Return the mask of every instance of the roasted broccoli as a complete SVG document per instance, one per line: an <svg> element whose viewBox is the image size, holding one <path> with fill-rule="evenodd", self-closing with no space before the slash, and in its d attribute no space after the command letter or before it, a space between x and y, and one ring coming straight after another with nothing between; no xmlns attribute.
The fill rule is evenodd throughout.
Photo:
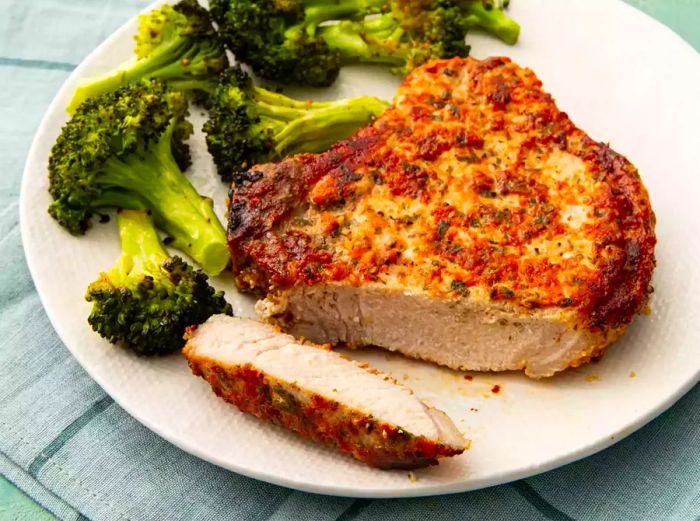
<svg viewBox="0 0 700 521"><path fill-rule="evenodd" d="M465 42L465 35L469 29L477 27L492 33L509 43L516 43L520 27L503 12L506 2L495 0L350 0L211 0L212 15L219 25L223 38L239 59L251 65L255 72L261 76L275 81L315 86L327 86L334 81L343 65L355 63L376 63L389 65L394 72L402 74L431 59L468 55L469 49Z"/></svg>
<svg viewBox="0 0 700 521"><path fill-rule="evenodd" d="M378 63L390 66L395 73L404 74L416 67L432 59L468 55L469 49L465 42L465 35L468 29L467 18L462 9L451 0L427 3L417 0L415 1L397 1L392 3L392 10L377 16L357 21L344 20L339 23L318 28L316 36L321 38L334 50L340 53L343 63Z"/></svg>
<svg viewBox="0 0 700 521"><path fill-rule="evenodd" d="M127 83L137 80L155 78L166 82L171 89L199 93L213 90L217 76L228 66L225 48L213 27L208 11L199 5L196 0L182 0L173 6L166 4L140 17L135 49L136 61L121 68L101 78L88 80L77 88L72 99L67 108L68 113L73 113L84 100L111 91Z"/></svg>
<svg viewBox="0 0 700 521"><path fill-rule="evenodd" d="M214 314L222 313L232 315L232 308L225 300L223 292L217 292L210 286L204 273L194 269L179 257L169 256L163 246L147 212L138 210L122 210L116 215L121 241L122 254L117 262L109 271L101 273L99 278L88 286L85 299L92 303L92 310L87 320L94 330L112 343L121 344L140 355L163 355L180 349L184 344L183 335L188 326L201 323Z"/></svg>
<svg viewBox="0 0 700 521"><path fill-rule="evenodd" d="M470 28L478 28L494 35L509 45L513 45L517 42L520 32L520 28L519 24L509 17L504 11L508 6L511 0L457 0L458 4L464 8L464 13L467 17L466 22L466 26Z"/></svg>
<svg viewBox="0 0 700 521"><path fill-rule="evenodd" d="M217 23L222 37L239 60L250 64L259 76L282 82L318 86L329 86L336 78L343 62L339 53L331 49L323 39L314 37L317 27L324 22L347 19L360 19L368 14L377 13L387 4L385 0L210 0L211 15Z"/></svg>
<svg viewBox="0 0 700 521"><path fill-rule="evenodd" d="M329 102L299 101L254 85L253 80L237 65L226 71L221 77L219 86L212 98L209 119L204 126L207 137L207 144L223 180L229 182L232 174L255 164L278 160L291 153L323 151L339 140L346 138L356 130L376 117L388 107L388 103L373 97L365 96Z"/></svg>
<svg viewBox="0 0 700 521"><path fill-rule="evenodd" d="M96 207L113 207L150 210L158 227L169 235L173 246L186 253L201 265L204 270L213 275L220 273L226 266L229 258L224 230L213 209L211 200L200 195L181 171L189 164L188 148L184 141L193 129L187 121L187 101L183 92L170 92L159 80L142 80L84 102L63 129L52 149L49 159L49 191L53 198L48 211L62 226L75 235L85 234Z"/></svg>

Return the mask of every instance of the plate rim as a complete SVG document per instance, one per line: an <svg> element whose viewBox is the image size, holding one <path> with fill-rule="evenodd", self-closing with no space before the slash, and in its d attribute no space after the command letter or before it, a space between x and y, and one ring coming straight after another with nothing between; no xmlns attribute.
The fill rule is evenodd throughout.
<svg viewBox="0 0 700 521"><path fill-rule="evenodd" d="M631 435L666 411L700 381L700 363L693 376L656 406L648 410L634 421L602 439L548 460L475 480L439 484L425 485L419 488L388 488L379 490L359 487L351 489L342 486L310 484L302 480L250 469L206 454L196 446L164 433L158 425L138 413L138 409L123 403L115 386L106 379L98 377L90 366L66 340L58 317L45 305L41 279L37 274L39 270L30 244L30 233L27 223L33 215L29 195L30 171L35 165L41 138L49 126L49 116L62 109L58 105L65 92L74 79L83 76L83 72L96 57L102 54L104 49L117 40L123 39L138 16L151 10L168 0L156 0L127 20L82 59L78 65L63 82L45 111L36 130L27 154L23 170L19 199L19 217L21 241L27 265L42 306L53 328L66 348L87 374L123 409L134 419L169 443L202 460L241 475L269 483L309 493L358 498L411 498L460 493L500 485L527 478L573 463L606 449ZM700 54L690 44L677 33L661 22L621 0L607 0L624 7L631 16L643 17L654 23L659 30L674 38L698 60Z"/></svg>

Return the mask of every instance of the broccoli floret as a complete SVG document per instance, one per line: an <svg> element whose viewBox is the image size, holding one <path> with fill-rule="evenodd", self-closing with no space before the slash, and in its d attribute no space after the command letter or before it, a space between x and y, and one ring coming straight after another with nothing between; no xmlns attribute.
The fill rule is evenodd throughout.
<svg viewBox="0 0 700 521"><path fill-rule="evenodd" d="M101 273L99 278L88 286L85 299L93 304L88 321L94 330L112 343L121 344L140 355L163 355L180 349L184 345L183 336L187 327L204 321L212 315L220 313L232 315L232 308L225 300L223 292L217 292L207 281L207 275L193 268L177 256L170 257L163 247L147 211L123 210L116 215L121 239L122 253L118 261L109 271Z"/></svg>
<svg viewBox="0 0 700 521"><path fill-rule="evenodd" d="M455 56L468 56L470 47L465 44L465 35L469 27L463 9L450 0L439 0L434 2L416 1L392 1L392 10L378 16L357 21L343 21L336 24L320 27L316 33L333 49L340 53L343 63L376 63L389 65L395 73L404 74L429 60Z"/></svg>
<svg viewBox="0 0 700 521"><path fill-rule="evenodd" d="M212 12L222 31L225 40L239 59L250 64L259 76L280 82L322 86L332 83L343 65L355 63L377 63L391 66L393 72L402 74L429 60L457 56L466 56L470 50L464 41L468 29L477 27L493 33L508 43L516 43L520 27L503 12L506 3L496 0L396 0L366 1L296 0L283 3L279 0L254 1L250 0L212 0Z"/></svg>
<svg viewBox="0 0 700 521"><path fill-rule="evenodd" d="M196 0L182 0L173 6L167 4L139 17L139 25L135 48L136 62L124 66L102 78L89 80L77 88L66 110L72 114L84 100L111 91L127 83L137 80L155 78L165 81L171 89L192 92L196 94L211 92L215 86L216 78L228 65L225 48L213 27L208 11L199 5Z"/></svg>
<svg viewBox="0 0 700 521"><path fill-rule="evenodd" d="M460 0L441 0L430 2L423 0L393 0L391 4L391 10L378 16L356 21L342 21L336 24L319 27L315 35L324 40L330 48L339 52L343 63L377 63L389 65L394 73L403 74L430 60L456 56L468 56L470 48L465 42L465 35L472 28L479 28L495 34L509 44L516 43L519 33L519 25L506 15L501 2Z"/></svg>
<svg viewBox="0 0 700 521"><path fill-rule="evenodd" d="M187 101L183 92L170 92L159 80L142 80L84 102L63 129L52 149L49 159L49 191L53 198L48 211L59 223L74 235L85 234L96 207L115 207L151 210L157 226L170 236L173 246L188 254L210 274L216 275L226 267L229 258L224 230L213 209L211 200L200 195L181 171L189 162L188 148L183 141L191 132L191 125L186 121Z"/></svg>
<svg viewBox="0 0 700 521"><path fill-rule="evenodd" d="M343 63L340 53L329 47L325 41L315 35L319 25L325 22L348 19L361 19L366 15L380 12L387 0L212 0L210 4L211 12L224 40L239 60L250 64L259 76L282 82L322 87L333 84Z"/></svg>
<svg viewBox="0 0 700 521"><path fill-rule="evenodd" d="M373 97L365 96L329 102L298 101L255 85L252 80L240 67L234 67L224 72L212 101L209 118L204 127L207 137L208 148L214 159L219 173L224 181L231 181L232 174L255 164L278 160L291 153L319 152L328 148L334 143L349 136L356 130L376 117L388 107L388 103Z"/></svg>
<svg viewBox="0 0 700 521"><path fill-rule="evenodd" d="M514 45L519 38L520 28L519 24L507 16L504 10L508 7L509 0L461 0L461 4L467 17L467 25L470 27L479 28L496 36L509 45Z"/></svg>

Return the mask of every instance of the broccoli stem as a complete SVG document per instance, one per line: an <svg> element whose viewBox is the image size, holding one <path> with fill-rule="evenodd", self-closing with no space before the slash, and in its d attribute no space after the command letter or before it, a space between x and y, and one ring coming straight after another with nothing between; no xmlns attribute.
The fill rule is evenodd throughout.
<svg viewBox="0 0 700 521"><path fill-rule="evenodd" d="M122 253L118 261L109 273L110 280L117 284L126 284L129 280L128 275L133 271L154 275L158 273L160 265L167 259L168 253L164 248L147 212L142 210L120 210L117 216L117 221L120 237Z"/></svg>
<svg viewBox="0 0 700 521"><path fill-rule="evenodd" d="M513 46L519 38L520 28L519 24L508 16L499 5L490 5L487 9L483 1L464 1L464 7L465 11L468 15L467 24L473 27L479 28L493 34L506 43Z"/></svg>
<svg viewBox="0 0 700 521"><path fill-rule="evenodd" d="M381 113L388 107L388 103L372 97L360 97L344 100L328 102L316 102L295 100L281 94L275 93L259 87L254 87L251 91L255 104L255 112L261 119L260 124L272 132L276 153L281 156L293 153L322 150L329 147L334 143L345 138L358 127L358 121L367 121Z"/></svg>
<svg viewBox="0 0 700 521"><path fill-rule="evenodd" d="M304 2L305 7L304 11L306 16L306 20L324 22L322 21L339 20L354 18L360 19L370 14L376 14L388 6L388 0L356 0L350 1L344 0L341 2L337 0L308 0Z"/></svg>
<svg viewBox="0 0 700 521"><path fill-rule="evenodd" d="M182 80L169 80L167 83L170 88L175 91L202 91L210 94L213 93L217 85L216 80L194 79L184 79Z"/></svg>
<svg viewBox="0 0 700 521"><path fill-rule="evenodd" d="M170 125L152 150L147 151L145 157L138 153L132 154L123 159L111 158L105 162L103 173L97 181L105 187L104 195L95 203L112 205L117 202L119 206L133 209L146 208L151 210L156 225L172 238L174 247L186 253L198 262L207 273L217 275L226 268L229 258L225 232L213 209L212 201L200 195L180 170L171 153L171 136L174 125Z"/></svg>
<svg viewBox="0 0 700 521"><path fill-rule="evenodd" d="M133 210L143 210L147 209L147 204L137 196L134 194L116 188L103 191L97 199L93 200L92 204L94 208L106 207L110 207Z"/></svg>
<svg viewBox="0 0 700 521"><path fill-rule="evenodd" d="M329 106L309 110L300 117L293 120L275 135L275 150L280 155L328 148L334 143L348 136L351 131L348 127L357 128L357 121L368 120L382 112L388 105L378 99L361 97L338 101Z"/></svg>
<svg viewBox="0 0 700 521"><path fill-rule="evenodd" d="M328 46L340 53L344 64L359 63L373 63L394 66L405 65L408 48L400 43L400 39L403 34L403 30L390 12L377 17L355 22L347 21L319 28L317 35L324 39Z"/></svg>
<svg viewBox="0 0 700 521"><path fill-rule="evenodd" d="M258 86L253 86L251 90L251 96L258 105L267 105L273 107L286 107L292 109L296 109L296 113L291 116L292 118L299 114L312 108L319 108L329 106L336 102L312 102L294 99L279 93L274 92Z"/></svg>
<svg viewBox="0 0 700 521"><path fill-rule="evenodd" d="M304 22L300 24L292 26L286 31L285 35L289 38L293 39L304 34L311 36L315 34L319 25L325 22L337 20L354 19L361 19L367 15L379 13L388 6L388 0L343 0L342 2L337 0L306 0L303 2L304 8Z"/></svg>
<svg viewBox="0 0 700 521"><path fill-rule="evenodd" d="M139 59L134 64L124 65L116 71L97 79L88 79L77 87L73 96L66 109L69 114L73 114L84 100L115 90L121 86L141 78L156 78L167 80L181 76L185 76L184 72L192 64L184 65L181 57L186 54L187 47L192 45L184 39L178 38L171 43L160 47L146 57Z"/></svg>

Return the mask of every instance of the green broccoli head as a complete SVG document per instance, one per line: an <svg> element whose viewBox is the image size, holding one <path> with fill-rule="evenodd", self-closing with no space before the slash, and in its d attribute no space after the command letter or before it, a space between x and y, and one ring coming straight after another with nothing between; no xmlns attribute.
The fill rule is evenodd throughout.
<svg viewBox="0 0 700 521"><path fill-rule="evenodd" d="M259 52L251 53L245 62L256 64L255 71L260 77L280 82L317 87L327 87L334 83L340 71L342 63L339 53L329 47L324 40L305 36L294 40L289 40L279 46L264 48Z"/></svg>
<svg viewBox="0 0 700 521"><path fill-rule="evenodd" d="M229 262L225 233L213 210L211 200L198 194L181 170L189 163L189 151L184 141L193 130L186 119L187 103L183 92L170 92L163 83L156 80L144 81L129 84L114 91L86 101L64 127L52 149L49 159L49 191L53 199L48 211L62 226L75 235L85 234L96 208L108 206L135 209L143 208L152 211L157 225L173 238L173 246L189 254L210 274L219 274Z"/></svg>
<svg viewBox="0 0 700 521"><path fill-rule="evenodd" d="M139 151L155 146L171 124L181 126L186 121L182 111L181 94L167 92L163 83L153 81L136 83L100 97L87 100L64 127L52 149L49 159L49 191L53 199L48 211L60 224L74 234L83 234L87 230L94 209L104 193L120 189L100 182L103 168L109 166L110 160L137 155ZM171 139L171 149L187 148L183 141ZM168 132L170 138L174 132Z"/></svg>
<svg viewBox="0 0 700 521"><path fill-rule="evenodd" d="M86 101L64 127L52 149L48 165L50 186L49 190L54 199L49 208L49 213L73 234L82 234L87 230L94 208L98 206L104 195L125 188L116 184L112 186L109 181L118 174L103 172L111 166L118 167L121 160L137 159L167 144L171 152L176 149L180 158L188 158L187 147L183 138L187 138L191 130L185 118L187 108L182 94L169 92L160 81L144 81L125 86L113 92ZM167 143L159 143L163 138L167 138ZM133 171L133 175L138 181L138 173ZM138 189L133 196L138 199Z"/></svg>
<svg viewBox="0 0 700 521"><path fill-rule="evenodd" d="M233 174L257 164L278 160L291 153L323 151L339 140L344 139L376 117L387 108L388 103L373 97L366 96L330 102L317 102L296 100L254 85L253 81L240 67L236 66L226 71L221 78L209 111L209 119L204 126L208 148L214 159L219 173L224 181L230 182Z"/></svg>
<svg viewBox="0 0 700 521"><path fill-rule="evenodd" d="M430 10L422 10L416 17L413 22L411 18L407 18L408 47L415 50L408 53L408 58L402 72L408 72L414 68L430 60L456 56L463 57L469 55L470 47L466 44L465 37L468 27L463 11L450 0L439 0L432 3Z"/></svg>
<svg viewBox="0 0 700 521"><path fill-rule="evenodd" d="M211 315L221 313L232 315L232 308L226 301L222 292L218 292L209 284L207 275L193 268L177 256L170 257L163 247L149 215L146 211L123 210L118 213L117 219L121 240L122 254L115 266L88 286L85 299L92 303L92 309L87 321L95 331L112 343L121 344L140 355L163 355L180 349L184 345L183 337L186 327L206 321Z"/></svg>
<svg viewBox="0 0 700 521"><path fill-rule="evenodd" d="M173 6L166 4L146 14L140 16L138 32L135 37L136 44L135 48L136 62L122 67L101 78L88 80L77 88L67 109L69 113L75 112L80 104L87 99L113 90L127 83L143 79L155 78L166 82L172 90L179 90L195 93L207 93L213 90L217 76L229 65L224 46L212 25L208 11L199 5L196 0L182 0Z"/></svg>
<svg viewBox="0 0 700 521"><path fill-rule="evenodd" d="M253 86L251 78L238 66L234 66L225 72L220 79L220 84L211 100L208 119L203 128L207 136L207 146L217 166L217 170L225 182L230 182L232 173L264 161L272 152L274 148L271 131L263 129L258 130L258 125L262 122L256 113L254 99L250 96Z"/></svg>

